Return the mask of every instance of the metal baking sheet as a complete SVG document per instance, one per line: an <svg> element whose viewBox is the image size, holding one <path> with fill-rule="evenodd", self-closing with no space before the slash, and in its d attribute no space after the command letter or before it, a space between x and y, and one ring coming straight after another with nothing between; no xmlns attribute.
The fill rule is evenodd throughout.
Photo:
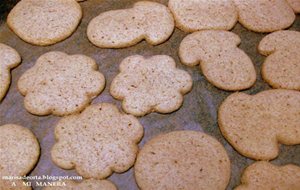
<svg viewBox="0 0 300 190"><path fill-rule="evenodd" d="M33 66L38 57L47 52L52 51L63 51L69 54L84 54L95 59L99 66L100 70L106 77L106 87L103 93L98 97L93 100L93 103L104 102L109 102L115 104L121 109L120 102L112 98L109 93L109 88L113 78L117 75L119 63L126 57L134 54L138 54L146 56L161 54L169 55L175 59L178 67L187 71L193 78L193 88L191 92L185 96L183 106L176 112L169 114L161 114L153 113L138 119L144 127L145 135L139 146L141 147L150 139L158 134L176 130L191 130L202 131L215 137L224 145L230 157L231 163L231 179L227 189L232 189L239 184L242 171L245 167L254 162L253 160L243 157L232 148L221 135L217 122L217 110L221 103L232 92L227 92L219 89L210 84L204 77L198 67L188 67L181 64L177 54L180 42L187 34L177 29L168 41L158 46L151 46L144 41L130 48L118 49L101 49L96 47L89 42L86 35L86 29L90 20L102 12L114 9L129 8L138 0L90 0L80 3L84 12L84 16L79 26L73 35L69 38L60 43L50 46L44 47L34 46L27 43L18 38L8 27L5 21L9 11L18 0L1 0L0 5L0 42L12 46L19 52L22 57L22 64L12 71L12 82L8 93L0 105L0 125L11 123L19 124L31 129L37 137L41 146L41 155L38 163L29 175L36 176L48 175L51 176L68 176L77 175L74 170L64 170L56 166L51 160L50 150L54 143L54 127L60 117L51 116L40 117L32 115L25 110L23 106L23 96L17 91L17 82L19 78L25 71ZM242 40L240 47L250 56L255 66L257 74L257 80L254 86L245 92L250 94L254 94L270 88L261 78L260 71L264 58L257 51L258 42L266 35L252 32L237 24L232 31L240 36ZM285 146L281 145L279 157L271 162L279 164L293 163L300 165L300 145L292 146ZM120 190L136 190L138 188L135 182L133 168L123 174L114 174L108 178L115 183ZM290 30L300 30L300 16L298 15L295 22ZM167 5L167 0L157 0L155 1ZM38 190L43 188L37 187L33 184L33 188Z"/></svg>

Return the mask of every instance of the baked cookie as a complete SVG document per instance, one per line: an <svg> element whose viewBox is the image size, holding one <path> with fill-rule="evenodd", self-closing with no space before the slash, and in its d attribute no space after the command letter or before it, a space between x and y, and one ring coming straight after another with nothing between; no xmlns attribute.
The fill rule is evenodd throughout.
<svg viewBox="0 0 300 190"><path fill-rule="evenodd" d="M287 145L291 145L300 144L300 122L299 118L300 108L300 92L291 90L276 89L264 91L252 96L244 93L235 93L226 98L219 108L218 119L220 129L223 135L238 152L247 157L257 160L271 160L277 157L279 152L279 143Z"/></svg>
<svg viewBox="0 0 300 190"><path fill-rule="evenodd" d="M74 32L78 25L82 17L82 11L80 5L74 0L22 0L12 9L7 18L7 23L10 28L23 40L29 43L36 45L44 46L54 44L63 40L70 36Z"/></svg>
<svg viewBox="0 0 300 190"><path fill-rule="evenodd" d="M239 17L239 22L245 27L250 30L257 32L271 32L281 30L287 28L292 25L296 17L293 10L289 5L286 0L234 0L238 11Z"/></svg>
<svg viewBox="0 0 300 190"><path fill-rule="evenodd" d="M37 162L39 157L40 151L39 143L33 133L27 128L12 124L8 124L6 125L0 126L0 179L0 190L8 190L10 189L27 190L32 188L24 186L23 185L21 180L7 180L1 178L4 176L23 176L30 172L33 168ZM12 185L15 184L15 186Z"/></svg>
<svg viewBox="0 0 300 190"><path fill-rule="evenodd" d="M99 95L104 88L105 84L104 76L98 71L98 67L96 63L92 58L82 55L68 55L62 52L55 51L53 52L49 52L41 56L33 67L25 72L20 78L18 82L18 88L21 94L25 96L24 103L26 109L31 113L37 115L45 115L52 114L60 116L82 111L92 100L95 96Z"/></svg>
<svg viewBox="0 0 300 190"><path fill-rule="evenodd" d="M236 24L238 17L237 11L235 6L233 0L169 0L168 6L173 14L176 22L176 26L180 29L186 32L194 32L200 30L208 29L229 30Z"/></svg>
<svg viewBox="0 0 300 190"><path fill-rule="evenodd" d="M17 66L21 62L21 58L17 51L14 49L4 44L0 43L0 102L4 97L9 87L11 81L11 77L10 70L11 69Z"/></svg>
<svg viewBox="0 0 300 190"><path fill-rule="evenodd" d="M117 190L116 186L111 182L107 180L102 180L89 179L79 182L79 183L74 181L68 180L70 181L61 181L61 183L65 183L67 185L65 186L49 186L44 188L43 190Z"/></svg>
<svg viewBox="0 0 300 190"><path fill-rule="evenodd" d="M143 135L143 128L137 119L133 116L120 113L117 108L113 104L101 103L103 104L92 105L86 108L81 114L68 116L60 120L55 129L55 135L57 142L52 149L51 153L53 162L60 167L66 169L71 169L75 168L78 173L85 178L89 178L102 179L107 177L113 172L121 173L126 171L134 164L138 148L137 144L141 139Z"/></svg>
<svg viewBox="0 0 300 190"><path fill-rule="evenodd" d="M113 80L110 89L111 95L117 99L122 100L122 106L125 112L138 116L142 116L148 113L152 112L169 113L179 109L183 102L183 95L189 92L192 87L192 78L187 72L176 68L176 63L170 56L164 55L158 55L148 58L138 55L134 55L126 58L120 63L120 72Z"/></svg>
<svg viewBox="0 0 300 190"><path fill-rule="evenodd" d="M256 72L253 63L246 53L237 47L241 42L239 36L231 32L219 30L205 30L203 31L196 32L185 37L181 43L179 49L179 56L183 64L190 66L195 66L199 64L202 71L207 80L220 89L232 91L241 90L249 88L256 82Z"/></svg>
<svg viewBox="0 0 300 190"><path fill-rule="evenodd" d="M300 90L300 56L299 52L300 46L300 32L287 30L285 31L280 31L270 34L263 38L258 47L259 52L263 55L268 56L263 64L262 69L262 73L263 79L273 87L276 88L282 88L289 89Z"/></svg>
<svg viewBox="0 0 300 190"><path fill-rule="evenodd" d="M277 166L265 161L260 161L262 162L257 162L253 164L246 168L242 176L241 181L241 185L235 188L235 190L295 190L299 189L300 185L300 167L295 165L290 164L283 166Z"/></svg>
<svg viewBox="0 0 300 190"><path fill-rule="evenodd" d="M134 169L136 181L141 190L149 190L164 189L175 190L179 189L202 190L224 190L229 182L230 176L230 161L224 148L217 140L210 136L200 132L192 131L175 131L155 137L145 144L139 153L137 159Z"/></svg>
<svg viewBox="0 0 300 190"><path fill-rule="evenodd" d="M163 5L155 2L145 1L141 1L134 4L133 8L127 9L115 10L109 11L102 13L98 16L91 20L88 26L87 31L87 35L90 41L95 45L102 48L122 48L134 45L144 39L149 43L153 45L157 45L164 42L170 37L173 32L174 28L174 22L173 17L171 13L167 7Z"/></svg>
<svg viewBox="0 0 300 190"><path fill-rule="evenodd" d="M300 0L287 0L288 4L291 6L295 13L300 13Z"/></svg>

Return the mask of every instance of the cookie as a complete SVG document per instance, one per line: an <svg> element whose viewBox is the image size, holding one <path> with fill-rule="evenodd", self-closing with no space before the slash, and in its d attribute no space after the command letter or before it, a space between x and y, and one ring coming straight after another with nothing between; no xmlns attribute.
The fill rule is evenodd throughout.
<svg viewBox="0 0 300 190"><path fill-rule="evenodd" d="M60 181L60 182L65 184L65 186L49 186L44 188L43 190L117 190L116 186L111 182L107 180L102 180L88 179L80 182L79 183L74 181L68 180L70 181Z"/></svg>
<svg viewBox="0 0 300 190"><path fill-rule="evenodd" d="M236 150L241 154L247 157L257 160L271 160L277 157L279 153L279 144L292 145L300 144L300 122L299 118L300 108L300 92L291 90L277 89L273 90L267 90L254 95L250 95L243 93L235 93L226 98L219 108L218 121L220 129L223 135Z"/></svg>
<svg viewBox="0 0 300 190"><path fill-rule="evenodd" d="M74 32L78 25L82 17L82 11L80 5L76 1L72 0L22 0L12 9L7 18L7 23L10 28L23 40L29 43L42 46L51 45L61 41L67 38Z"/></svg>
<svg viewBox="0 0 300 190"><path fill-rule="evenodd" d="M66 169L71 169L75 168L79 175L88 178L102 179L107 177L113 172L121 173L126 171L134 164L138 148L137 144L141 139L143 135L143 128L137 119L133 116L120 113L114 105L106 103L101 103L103 104L92 105L88 107L80 114L68 116L60 120L55 129L55 136L57 141L51 151L52 159L59 167Z"/></svg>
<svg viewBox="0 0 300 190"><path fill-rule="evenodd" d="M245 52L237 47L241 42L239 36L231 32L220 30L205 30L203 31L196 32L185 37L181 43L179 49L179 56L183 64L190 66L195 66L199 64L202 71L207 80L215 86L221 89L232 91L241 90L249 88L256 82L256 72L252 62Z"/></svg>
<svg viewBox="0 0 300 190"><path fill-rule="evenodd" d="M174 21L173 17L171 13L167 7L161 4L155 2L145 1L141 1L134 4L133 8L127 9L115 10L109 11L102 13L98 16L91 20L88 26L87 31L87 35L89 40L95 45L102 48L122 48L134 45L143 40L144 39L149 43L153 45L157 45L163 43L170 37L173 32L174 28Z"/></svg>
<svg viewBox="0 0 300 190"><path fill-rule="evenodd" d="M268 190L295 190L299 189L300 185L300 167L292 164L281 166L277 166L265 161L256 162L245 169L241 179L241 185L235 188L235 190L263 190L261 189Z"/></svg>
<svg viewBox="0 0 300 190"><path fill-rule="evenodd" d="M10 70L15 67L21 62L21 58L17 51L14 49L4 44L0 43L0 101L3 99L7 92L8 91L11 80L11 77Z"/></svg>
<svg viewBox="0 0 300 190"><path fill-rule="evenodd" d="M192 87L192 78L187 72L176 68L176 63L170 56L164 55L158 55L147 58L139 55L134 55L126 58L122 61L119 68L120 72L113 80L110 89L111 95L117 99L122 100L122 106L125 112L138 116L142 116L150 112L169 113L179 109L183 102L183 95L189 92Z"/></svg>
<svg viewBox="0 0 300 190"><path fill-rule="evenodd" d="M300 13L300 1L298 0L287 0L288 4L291 6L295 13Z"/></svg>
<svg viewBox="0 0 300 190"><path fill-rule="evenodd" d="M275 32L266 36L262 40L259 44L258 49L261 54L267 56L263 64L262 69L262 75L264 80L274 88L282 88L287 89L300 90L300 56L299 52L300 44L300 32L294 31L287 30Z"/></svg>
<svg viewBox="0 0 300 190"><path fill-rule="evenodd" d="M160 135L155 137L145 144L138 154L137 160L134 168L136 181L141 190L146 190L167 189L171 190L188 189L194 190L198 189L209 190L224 190L229 182L230 176L230 161L224 147L214 138L201 132L191 131L176 131Z"/></svg>
<svg viewBox="0 0 300 190"><path fill-rule="evenodd" d="M23 176L30 172L33 168L37 162L39 157L40 151L39 143L33 133L28 129L17 125L11 124L7 124L0 127L0 142L1 146L0 147L0 190L15 189L32 189L29 187L23 186L22 181L18 180L7 180L1 178L4 176ZM12 186L14 182L16 186Z"/></svg>
<svg viewBox="0 0 300 190"><path fill-rule="evenodd" d="M237 11L235 6L233 0L169 0L168 6L173 14L176 22L176 27L186 32L194 32L200 30L208 29L229 30L236 24L238 17Z"/></svg>
<svg viewBox="0 0 300 190"><path fill-rule="evenodd" d="M280 30L287 28L292 25L296 17L293 10L289 5L286 0L254 0L234 0L236 6L238 10L239 19L238 20L243 26L250 30L257 32L272 32Z"/></svg>
<svg viewBox="0 0 300 190"><path fill-rule="evenodd" d="M95 97L101 93L105 85L105 80L103 75L98 71L98 67L95 61L91 58L84 55L68 55L62 52L55 51L53 52L49 52L38 58L35 65L21 76L18 82L18 88L21 94L25 96L24 103L26 110L35 115L45 115L52 114L60 116L66 115L82 111L92 100Z"/></svg>

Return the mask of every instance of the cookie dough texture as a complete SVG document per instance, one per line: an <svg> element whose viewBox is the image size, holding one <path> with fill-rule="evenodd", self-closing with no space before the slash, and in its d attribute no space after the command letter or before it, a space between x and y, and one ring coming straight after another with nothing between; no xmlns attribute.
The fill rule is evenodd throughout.
<svg viewBox="0 0 300 190"><path fill-rule="evenodd" d="M181 43L179 49L179 56L183 64L190 66L195 66L199 64L202 71L207 80L220 89L232 91L241 90L249 88L256 82L256 72L253 64L251 60L245 52L237 47L241 42L239 36L231 32L220 30L205 30L203 31L195 32L185 37Z"/></svg>
<svg viewBox="0 0 300 190"><path fill-rule="evenodd" d="M174 28L174 21L173 17L171 13L167 7L161 4L155 2L145 1L141 1L134 4L133 8L127 9L115 10L109 11L102 13L98 16L91 20L88 26L87 35L90 41L95 45L102 48L122 48L134 45L144 39L149 43L153 45L157 45L164 42L170 37L173 32Z"/></svg>
<svg viewBox="0 0 300 190"><path fill-rule="evenodd" d="M70 36L74 32L78 25L82 17L82 11L80 5L74 0L21 0L11 11L8 16L7 21L8 26L22 39L27 42L36 45L44 46L54 44L63 40Z"/></svg>
<svg viewBox="0 0 300 190"><path fill-rule="evenodd" d="M237 11L235 6L233 0L169 0L168 6L172 12L174 16L176 22L176 26L180 29L186 32L194 32L200 30L209 29L230 30L236 24L238 17Z"/></svg>
<svg viewBox="0 0 300 190"><path fill-rule="evenodd" d="M271 32L281 30L287 28L292 25L296 17L293 10L290 6L286 0L234 0L235 3L238 10L239 18L239 22L245 27L250 30L257 32Z"/></svg>
<svg viewBox="0 0 300 190"><path fill-rule="evenodd" d="M277 166L272 164L268 162L260 161L262 162L257 162L253 164L246 168L242 176L241 181L241 185L235 188L235 190L256 190L260 189L269 190L295 190L299 189L300 185L300 167L292 164L281 166Z"/></svg>
<svg viewBox="0 0 300 190"><path fill-rule="evenodd" d="M145 144L143 148L139 152L135 166L135 176L137 183L141 190L153 190L160 189L177 190L182 189L205 190L224 190L229 182L230 174L230 161L224 148L217 140L210 136L200 132L192 131L175 131L155 137Z"/></svg>
<svg viewBox="0 0 300 190"><path fill-rule="evenodd" d="M17 180L13 182L15 182L17 186L15 187L11 187L12 181L2 179L2 176L23 176L30 172L38 161L40 150L39 144L36 138L32 132L26 128L17 125L11 124L7 124L0 127L0 178L0 190L14 189L18 189L25 190L31 189L30 187L26 187L22 185L22 181Z"/></svg>
<svg viewBox="0 0 300 190"><path fill-rule="evenodd" d="M25 108L31 113L37 115L45 115L52 114L61 116L81 111L91 102L94 97L100 94L105 85L105 80L103 75L98 71L98 67L96 63L92 58L82 55L68 55L62 52L55 51L53 52L49 52L39 57L35 65L21 76L18 82L18 88L21 94L25 96L24 103Z"/></svg>
<svg viewBox="0 0 300 190"><path fill-rule="evenodd" d="M116 186L111 182L107 180L102 180L88 179L80 182L70 181L72 180L62 182L66 183L66 186L49 186L44 188L43 190L117 190Z"/></svg>
<svg viewBox="0 0 300 190"><path fill-rule="evenodd" d="M134 55L124 59L120 65L120 72L113 80L111 85L110 92L115 99L123 100L122 106L125 112L138 116L142 116L150 112L169 113L179 109L183 102L183 95L189 92L192 87L192 78L187 72L176 68L176 63L170 56L164 55L158 55L147 58L139 55Z"/></svg>
<svg viewBox="0 0 300 190"><path fill-rule="evenodd" d="M300 90L300 55L299 51L300 47L300 32L294 31L286 30L272 33L263 38L258 47L259 52L264 55L268 56L263 64L262 69L262 75L264 80L268 83L274 88L282 88L287 89Z"/></svg>
<svg viewBox="0 0 300 190"><path fill-rule="evenodd" d="M299 118L300 108L300 92L291 90L275 89L277 90L269 90L261 92L255 95L250 95L243 93L235 93L226 98L219 108L218 120L220 129L223 135L238 152L247 157L257 160L271 160L277 157L279 153L279 144L292 145L300 144L300 122Z"/></svg>
<svg viewBox="0 0 300 190"><path fill-rule="evenodd" d="M11 80L11 77L10 70L17 66L21 62L21 58L18 52L14 49L4 44L0 43L0 101L3 99L7 92L8 91Z"/></svg>
<svg viewBox="0 0 300 190"><path fill-rule="evenodd" d="M68 116L60 120L55 129L55 135L57 142L51 150L52 160L60 167L66 169L71 169L75 168L79 175L88 178L102 179L107 177L113 172L121 173L126 171L134 164L138 148L137 144L141 139L143 135L143 128L137 119L133 116L120 113L117 108L113 104L101 103L103 104L92 105L85 109L81 114Z"/></svg>
<svg viewBox="0 0 300 190"><path fill-rule="evenodd" d="M288 4L291 6L295 13L300 13L300 1L298 0L287 0Z"/></svg>

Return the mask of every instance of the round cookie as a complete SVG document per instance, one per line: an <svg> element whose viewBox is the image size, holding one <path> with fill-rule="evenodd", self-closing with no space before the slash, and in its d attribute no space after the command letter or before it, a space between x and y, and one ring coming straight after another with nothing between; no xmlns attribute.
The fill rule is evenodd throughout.
<svg viewBox="0 0 300 190"><path fill-rule="evenodd" d="M224 147L214 138L201 132L191 131L175 131L155 137L145 144L143 148L139 152L135 166L135 176L138 186L143 190L168 189L176 190L182 189L205 190L223 190L226 188L230 178L230 161Z"/></svg>
<svg viewBox="0 0 300 190"><path fill-rule="evenodd" d="M238 19L241 24L248 29L256 32L260 32L264 33L267 32L271 32L281 30L287 28L292 25L296 17L292 8L291 8L286 0L271 0L273 1L267 0L234 0L236 6L238 11L239 19Z"/></svg>
<svg viewBox="0 0 300 190"><path fill-rule="evenodd" d="M91 179L88 179L84 180L80 181L82 182L77 182L69 180L70 181L61 181L59 182L64 183L67 185L65 186L49 186L42 189L45 190L117 190L117 187L111 182L107 180L99 180Z"/></svg>
<svg viewBox="0 0 300 190"><path fill-rule="evenodd" d="M183 95L189 92L192 88L192 78L186 71L176 68L176 63L170 56L164 55L158 55L147 58L139 55L133 55L124 59L120 65L120 72L113 80L110 89L111 95L117 99L122 100L122 107L125 112L138 116L142 116L148 113L154 112L165 113L169 113L179 109L183 102Z"/></svg>
<svg viewBox="0 0 300 190"><path fill-rule="evenodd" d="M1 177L0 182L0 189L2 190L2 187L9 185L13 181L9 181L2 179L2 176L23 176L30 172L33 168L37 162L39 157L40 151L39 143L33 133L28 129L17 125L11 124L0 126L0 177ZM18 189L31 189L28 187L24 187L20 181L16 181L17 186L18 184Z"/></svg>
<svg viewBox="0 0 300 190"><path fill-rule="evenodd" d="M29 43L36 45L44 46L54 44L63 40L70 36L74 32L78 25L82 17L82 11L80 5L74 0L22 0L12 9L7 18L7 24L20 38Z"/></svg>
<svg viewBox="0 0 300 190"><path fill-rule="evenodd" d="M47 115L52 114L61 116L79 112L89 105L93 98L101 93L105 86L105 79L102 73L99 73L98 66L94 60L87 56L78 54L76 55L69 55L62 52L55 51L44 54L38 58L35 65L24 73L20 78L18 82L18 88L21 94L25 96L24 103L26 110L35 115Z"/></svg>
<svg viewBox="0 0 300 190"><path fill-rule="evenodd" d="M264 80L274 88L281 88L295 90L300 90L300 56L299 52L300 46L300 32L296 31L287 30L283 30L272 33L264 37L260 42L258 48L259 52L263 55L267 56L262 66L262 76Z"/></svg>
<svg viewBox="0 0 300 190"><path fill-rule="evenodd" d="M0 102L4 97L9 87L11 81L11 77L10 70L11 69L17 66L21 62L21 58L18 52L14 49L4 44L0 43Z"/></svg>
<svg viewBox="0 0 300 190"><path fill-rule="evenodd" d="M102 48L122 48L131 46L136 44L144 39L149 43L153 45L157 45L163 43L170 37L173 32L174 28L174 20L172 15L168 8L162 4L154 2L146 1L141 1L134 4L133 8L116 10L109 11L102 13L90 21L87 30L87 35L89 40L95 45Z"/></svg>
<svg viewBox="0 0 300 190"><path fill-rule="evenodd" d="M175 19L176 25L178 28L186 32L194 32L200 30L208 29L229 30L236 24L238 17L237 11L235 6L233 0L169 0L168 6L173 14Z"/></svg>

